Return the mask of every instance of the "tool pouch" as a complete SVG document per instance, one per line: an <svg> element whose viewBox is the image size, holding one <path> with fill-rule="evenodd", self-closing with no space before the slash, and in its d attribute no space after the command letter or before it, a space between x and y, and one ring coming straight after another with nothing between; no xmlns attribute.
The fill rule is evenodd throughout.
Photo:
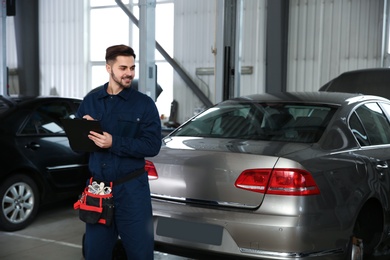
<svg viewBox="0 0 390 260"><path fill-rule="evenodd" d="M114 204L113 197L112 193L101 195L92 193L88 191L88 187L86 187L80 197L78 201L74 203L74 209L79 211L79 218L86 223L93 224L100 223L109 226L111 225L114 214ZM92 179L91 177L90 183L92 183ZM110 183L111 189L112 187L112 183Z"/></svg>

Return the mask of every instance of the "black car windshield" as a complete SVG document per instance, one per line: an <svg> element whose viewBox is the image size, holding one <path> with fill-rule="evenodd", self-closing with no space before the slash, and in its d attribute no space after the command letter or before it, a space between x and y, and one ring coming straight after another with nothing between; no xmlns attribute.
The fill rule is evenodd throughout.
<svg viewBox="0 0 390 260"><path fill-rule="evenodd" d="M176 130L171 136L190 136L203 137L226 138L277 141L308 143L313 143L318 141L322 135L327 125L334 114L336 108L326 105L298 103L285 103L281 102L271 103L237 102L223 102L222 103L201 113Z"/></svg>

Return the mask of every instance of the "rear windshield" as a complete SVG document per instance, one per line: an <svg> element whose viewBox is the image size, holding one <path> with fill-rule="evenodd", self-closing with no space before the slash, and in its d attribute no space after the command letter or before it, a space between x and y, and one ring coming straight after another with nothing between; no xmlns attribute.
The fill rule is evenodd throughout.
<svg viewBox="0 0 390 260"><path fill-rule="evenodd" d="M281 103L246 103L228 102L209 109L193 118L184 125L176 130L171 136L187 136L206 137L225 138L281 141L307 143L317 142L321 137L336 108L328 106L320 105Z"/></svg>

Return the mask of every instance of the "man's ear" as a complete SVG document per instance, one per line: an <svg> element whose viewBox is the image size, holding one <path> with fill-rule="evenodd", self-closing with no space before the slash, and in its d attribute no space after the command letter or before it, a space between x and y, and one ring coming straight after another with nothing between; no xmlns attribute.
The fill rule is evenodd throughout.
<svg viewBox="0 0 390 260"><path fill-rule="evenodd" d="M106 71L109 73L111 73L111 66L110 65L106 63Z"/></svg>

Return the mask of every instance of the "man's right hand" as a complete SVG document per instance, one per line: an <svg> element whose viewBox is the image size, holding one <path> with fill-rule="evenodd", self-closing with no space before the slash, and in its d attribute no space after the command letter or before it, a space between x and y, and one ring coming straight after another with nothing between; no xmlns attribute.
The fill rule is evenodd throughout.
<svg viewBox="0 0 390 260"><path fill-rule="evenodd" d="M85 115L84 114L83 119L90 120L94 120L94 118L93 118L89 115Z"/></svg>

